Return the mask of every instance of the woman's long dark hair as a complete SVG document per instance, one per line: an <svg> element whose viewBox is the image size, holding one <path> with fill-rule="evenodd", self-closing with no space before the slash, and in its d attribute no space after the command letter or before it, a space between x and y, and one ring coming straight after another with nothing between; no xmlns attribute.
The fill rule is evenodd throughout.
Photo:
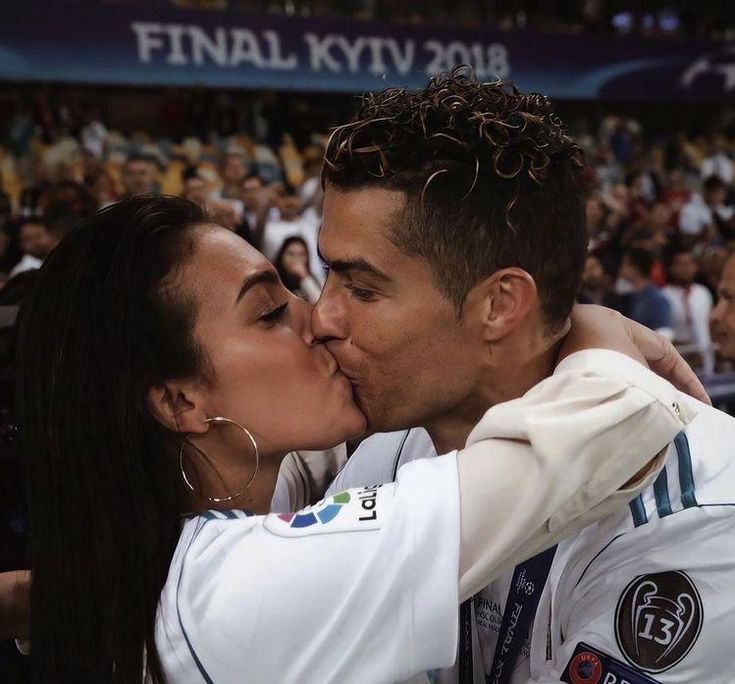
<svg viewBox="0 0 735 684"><path fill-rule="evenodd" d="M33 681L48 683L120 682L140 684L145 667L154 683L165 681L154 641L155 612L179 533L178 471L170 452L171 435L154 421L147 410L146 390L165 379L195 377L202 367L202 353L191 335L197 310L192 299L179 294L170 281L194 249L195 229L205 218L195 204L176 198L145 196L124 201L100 211L62 241L44 264L37 287L22 312L19 343L19 419L22 452L29 465L33 563L31 617Z"/></svg>

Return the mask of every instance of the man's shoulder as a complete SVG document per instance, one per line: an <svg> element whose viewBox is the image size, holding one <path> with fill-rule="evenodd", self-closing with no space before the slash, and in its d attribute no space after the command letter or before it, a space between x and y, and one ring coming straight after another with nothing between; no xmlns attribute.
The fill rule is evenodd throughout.
<svg viewBox="0 0 735 684"><path fill-rule="evenodd" d="M701 540L718 534L723 518L732 519L735 515L735 418L702 403L686 399L697 411L697 416L675 439L668 448L664 468L651 486L629 503L628 507L585 529L576 536L561 543L568 549L571 562L581 569L595 564L613 572L617 566L627 566L633 558L655 547L663 563L670 557L680 563L686 561L684 551L691 552Z"/></svg>

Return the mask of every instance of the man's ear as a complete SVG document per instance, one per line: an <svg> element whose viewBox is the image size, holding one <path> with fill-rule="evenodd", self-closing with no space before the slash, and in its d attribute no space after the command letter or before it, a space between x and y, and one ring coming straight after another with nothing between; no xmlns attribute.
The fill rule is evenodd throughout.
<svg viewBox="0 0 735 684"><path fill-rule="evenodd" d="M487 342L498 342L525 321L538 304L538 292L535 282L529 273L517 267L509 267L496 272L474 288L482 315L483 337Z"/></svg>
<svg viewBox="0 0 735 684"><path fill-rule="evenodd" d="M147 402L154 419L172 432L191 433L201 434L207 432L209 426L203 421L208 417L203 408L203 403L200 393L189 383L172 381L150 387L147 396Z"/></svg>

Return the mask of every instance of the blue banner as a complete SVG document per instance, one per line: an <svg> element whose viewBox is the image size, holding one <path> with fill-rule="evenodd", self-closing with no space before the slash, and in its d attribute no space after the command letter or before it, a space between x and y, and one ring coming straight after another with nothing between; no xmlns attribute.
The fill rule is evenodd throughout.
<svg viewBox="0 0 735 684"><path fill-rule="evenodd" d="M312 20L270 16L253 17L212 11L158 10L103 6L99 4L49 2L41 12L36 3L17 2L0 22L0 80L167 86L200 84L207 87L258 88L311 91L356 92L381 89L389 85L422 86L429 75L461 63L472 64L481 78L511 78L523 89L541 92L556 98L582 99L673 100L732 99L735 94L735 45L702 41L646 40L633 37L545 34L523 31L505 32L488 28L469 30L430 26L410 27L345 20Z"/></svg>

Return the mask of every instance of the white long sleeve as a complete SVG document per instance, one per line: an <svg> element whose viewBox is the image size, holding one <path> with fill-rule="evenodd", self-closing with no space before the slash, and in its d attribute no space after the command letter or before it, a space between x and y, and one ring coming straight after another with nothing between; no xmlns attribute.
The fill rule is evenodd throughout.
<svg viewBox="0 0 735 684"><path fill-rule="evenodd" d="M662 458L656 456L694 416L694 412L679 401L679 393L670 384L628 357L608 350L588 350L570 356L558 366L553 376L540 383L521 398L492 407L472 432L465 448L458 454L461 516L460 597L468 597L486 585L504 569L529 557L630 501L655 478L662 466ZM648 466L647 474L633 486L623 488L635 475ZM502 478L502 488L495 484Z"/></svg>

